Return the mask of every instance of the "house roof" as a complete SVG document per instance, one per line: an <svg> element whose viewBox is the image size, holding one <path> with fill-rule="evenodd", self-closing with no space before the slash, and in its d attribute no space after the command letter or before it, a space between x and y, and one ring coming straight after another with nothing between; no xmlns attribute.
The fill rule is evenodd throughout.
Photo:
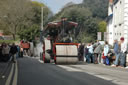
<svg viewBox="0 0 128 85"><path fill-rule="evenodd" d="M61 25L62 27L62 21L56 21L52 22L49 22L47 26L46 26L44 30L51 29L58 29ZM67 21L67 26L70 27L75 27L79 24L78 23L70 21Z"/></svg>
<svg viewBox="0 0 128 85"><path fill-rule="evenodd" d="M106 22L107 21L108 23L110 19L111 20L113 18L113 14L110 14L107 18Z"/></svg>

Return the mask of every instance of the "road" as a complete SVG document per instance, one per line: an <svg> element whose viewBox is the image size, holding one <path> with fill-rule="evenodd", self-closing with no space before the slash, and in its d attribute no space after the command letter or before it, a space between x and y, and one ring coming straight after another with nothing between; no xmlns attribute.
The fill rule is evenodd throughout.
<svg viewBox="0 0 128 85"><path fill-rule="evenodd" d="M127 85L126 83L114 82L111 79L112 77L101 76L106 72L102 72L104 70L98 71L101 69L103 69L106 70L108 68L110 71L111 74L112 70L114 71L114 69L112 68L107 67L106 69L104 68L106 67L95 65L85 65L87 64L79 65L64 65L46 64L42 63L37 60L39 59L31 58L20 58L14 66L14 70L13 72L11 81L7 84L7 81L5 85L123 85ZM123 73L119 74L122 75L126 74L126 72L126 70L119 70L121 72ZM125 78L123 79L128 78L127 76L127 74ZM95 69L95 72L91 71ZM100 72L102 75L99 76ZM119 69L115 69L116 70L118 71L118 70ZM120 77L119 76L117 73L118 77ZM108 71L109 70L105 71L108 72ZM116 74L115 72L114 76ZM96 66L97 66L97 70L96 67ZM109 79L107 79L108 77ZM99 67L99 70L98 69Z"/></svg>

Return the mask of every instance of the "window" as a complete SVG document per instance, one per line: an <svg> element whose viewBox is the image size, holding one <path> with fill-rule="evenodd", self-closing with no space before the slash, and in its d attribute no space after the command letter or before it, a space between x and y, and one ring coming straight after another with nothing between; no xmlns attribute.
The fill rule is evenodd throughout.
<svg viewBox="0 0 128 85"><path fill-rule="evenodd" d="M122 24L119 24L120 27Z"/></svg>

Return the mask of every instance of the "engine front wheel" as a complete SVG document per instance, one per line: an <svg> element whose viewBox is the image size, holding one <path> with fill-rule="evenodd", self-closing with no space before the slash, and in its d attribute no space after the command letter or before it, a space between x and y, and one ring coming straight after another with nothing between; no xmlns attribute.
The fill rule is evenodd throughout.
<svg viewBox="0 0 128 85"><path fill-rule="evenodd" d="M46 52L43 56L44 63L50 63L50 55L47 53Z"/></svg>

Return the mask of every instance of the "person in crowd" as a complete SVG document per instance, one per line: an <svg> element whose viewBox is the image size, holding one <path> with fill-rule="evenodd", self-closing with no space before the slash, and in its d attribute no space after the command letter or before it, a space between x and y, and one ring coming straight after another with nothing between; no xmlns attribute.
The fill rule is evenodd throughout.
<svg viewBox="0 0 128 85"><path fill-rule="evenodd" d="M27 56L29 56L30 44L28 41L25 41L24 45L23 49L24 47L23 51L24 49L24 54Z"/></svg>
<svg viewBox="0 0 128 85"><path fill-rule="evenodd" d="M18 52L17 45L16 47L15 43L13 43L10 50L10 54L12 55L12 62L14 62L15 64L16 60L16 53Z"/></svg>
<svg viewBox="0 0 128 85"><path fill-rule="evenodd" d="M3 61L6 62L10 59L9 53L10 51L10 47L5 43L3 43L2 49Z"/></svg>
<svg viewBox="0 0 128 85"><path fill-rule="evenodd" d="M87 47L88 49L87 62L90 63L94 63L94 56L93 51L93 47L92 43L89 43Z"/></svg>
<svg viewBox="0 0 128 85"><path fill-rule="evenodd" d="M88 59L87 58L89 52L88 51L87 45L85 45L84 52L84 56L85 56L84 60L86 63Z"/></svg>
<svg viewBox="0 0 128 85"><path fill-rule="evenodd" d="M83 61L84 57L84 43L81 43L79 47L79 60L82 61Z"/></svg>
<svg viewBox="0 0 128 85"><path fill-rule="evenodd" d="M94 43L93 47L94 51L94 64L98 64L98 55L97 50L100 50L96 48L98 47L100 43L99 44L99 40L98 40Z"/></svg>
<svg viewBox="0 0 128 85"><path fill-rule="evenodd" d="M20 57L23 58L23 49L24 48L20 47Z"/></svg>
<svg viewBox="0 0 128 85"><path fill-rule="evenodd" d="M127 45L124 41L124 37L122 37L120 38L121 42L121 56L120 54L121 58L120 63L120 67L125 67L126 61L126 55L127 49Z"/></svg>
<svg viewBox="0 0 128 85"><path fill-rule="evenodd" d="M103 64L108 65L109 65L109 58L108 58L109 46L107 41L105 41L104 49L103 53L104 55Z"/></svg>
<svg viewBox="0 0 128 85"><path fill-rule="evenodd" d="M17 47L18 52L17 52L16 56L17 58L20 57L20 46L18 45L16 45Z"/></svg>
<svg viewBox="0 0 128 85"><path fill-rule="evenodd" d="M95 49L99 44L99 40L97 40L93 45L94 50L93 48L94 51Z"/></svg>
<svg viewBox="0 0 128 85"><path fill-rule="evenodd" d="M120 44L117 40L116 38L114 41L114 46L113 44L114 48L114 53L116 57L114 64L112 66L116 67L117 66L119 65L120 53Z"/></svg>
<svg viewBox="0 0 128 85"><path fill-rule="evenodd" d="M101 58L102 50L102 46L99 42L98 45L95 49L94 52L94 63L96 64L100 63L99 64L101 63Z"/></svg>

